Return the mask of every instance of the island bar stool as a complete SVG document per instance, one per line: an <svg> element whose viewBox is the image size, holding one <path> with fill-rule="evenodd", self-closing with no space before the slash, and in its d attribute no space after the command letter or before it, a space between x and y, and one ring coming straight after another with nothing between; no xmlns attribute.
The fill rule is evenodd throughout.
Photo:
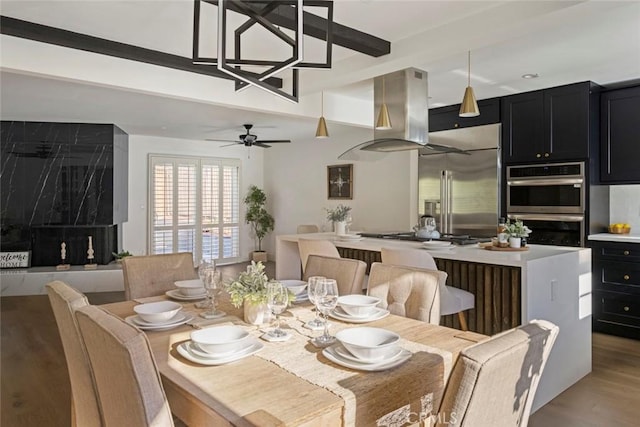
<svg viewBox="0 0 640 427"><path fill-rule="evenodd" d="M543 371L559 331L559 327L545 320L534 320L527 324L496 335L487 340L464 349L460 354L449 377L437 416L433 415L438 427L452 426L465 427L485 426L500 427L527 426L534 397Z"/></svg>
<svg viewBox="0 0 640 427"><path fill-rule="evenodd" d="M319 229L317 225L311 224L308 224L304 225L298 225L297 230L297 234L299 234L318 233Z"/></svg>
<svg viewBox="0 0 640 427"><path fill-rule="evenodd" d="M340 258L340 255L335 245L330 240L308 239L299 238L298 241L298 248L301 261L303 275L305 271L309 255L318 255L327 257Z"/></svg>
<svg viewBox="0 0 640 427"><path fill-rule="evenodd" d="M316 255L309 255L307 262L303 280L308 281L309 277L316 276L322 276L327 278L336 280L338 288L339 295L360 294L366 270L366 263L362 261L353 259L343 258L328 257Z"/></svg>
<svg viewBox="0 0 640 427"><path fill-rule="evenodd" d="M156 427L174 426L172 416L155 361L153 357L150 344L145 334L137 328L128 324L123 320L95 306L87 306L76 310L76 316L81 334L85 343L94 376L105 427L118 426L141 427L152 426Z"/></svg>
<svg viewBox="0 0 640 427"><path fill-rule="evenodd" d="M147 256L133 256L122 258L125 294L125 298L129 300L160 295L175 288L174 281L196 279L198 275L194 267L193 255L189 252L153 255Z"/></svg>
<svg viewBox="0 0 640 427"><path fill-rule="evenodd" d="M369 277L369 284L368 295L376 297L381 299L381 307L388 310L393 314L418 320L433 324L438 325L440 320L440 283L446 281L447 274L445 272L421 269L411 267L390 265L376 262L371 265Z"/></svg>
<svg viewBox="0 0 640 427"><path fill-rule="evenodd" d="M457 313L462 330L467 331L468 327L464 312L475 307L475 296L471 293L467 291L441 283L440 288L440 314L443 316ZM437 266L434 259L427 251L419 249L399 249L381 248L381 259L384 264L400 265L431 270L437 270Z"/></svg>
<svg viewBox="0 0 640 427"><path fill-rule="evenodd" d="M96 388L87 352L74 313L80 308L90 306L86 296L61 281L53 281L46 285L48 296L61 338L70 379L71 391L72 427L102 427L101 417Z"/></svg>

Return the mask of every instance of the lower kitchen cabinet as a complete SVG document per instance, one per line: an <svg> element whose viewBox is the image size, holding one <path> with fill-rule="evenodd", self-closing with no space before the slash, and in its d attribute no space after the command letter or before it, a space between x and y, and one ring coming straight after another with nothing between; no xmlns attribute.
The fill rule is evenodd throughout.
<svg viewBox="0 0 640 427"><path fill-rule="evenodd" d="M640 244L592 241L593 271L593 330L633 338L640 339Z"/></svg>

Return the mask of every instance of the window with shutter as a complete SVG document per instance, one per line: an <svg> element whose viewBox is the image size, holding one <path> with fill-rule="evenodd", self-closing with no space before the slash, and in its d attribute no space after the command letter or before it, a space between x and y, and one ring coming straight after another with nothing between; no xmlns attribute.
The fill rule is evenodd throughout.
<svg viewBox="0 0 640 427"><path fill-rule="evenodd" d="M149 253L154 254L181 252L192 252L196 263L201 259L210 260L221 260L232 262L239 258L239 214L240 162L232 159L173 157L150 155L150 212Z"/></svg>

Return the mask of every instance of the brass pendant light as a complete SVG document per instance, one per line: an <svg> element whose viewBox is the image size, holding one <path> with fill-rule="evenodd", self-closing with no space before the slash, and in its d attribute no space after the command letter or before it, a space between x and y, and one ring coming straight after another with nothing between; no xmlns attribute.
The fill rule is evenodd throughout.
<svg viewBox="0 0 640 427"><path fill-rule="evenodd" d="M321 100L321 116L319 119L318 123L315 137L318 138L328 138L329 136L326 123L324 116L324 104L323 93L322 91Z"/></svg>
<svg viewBox="0 0 640 427"><path fill-rule="evenodd" d="M459 117L475 117L479 115L479 110L474 93L473 89L470 84L470 51L468 51L468 86L466 87L464 95L459 112Z"/></svg>
<svg viewBox="0 0 640 427"><path fill-rule="evenodd" d="M391 129L392 126L388 109L385 102L385 80L383 76L382 83L382 103L376 122L375 129L382 130Z"/></svg>

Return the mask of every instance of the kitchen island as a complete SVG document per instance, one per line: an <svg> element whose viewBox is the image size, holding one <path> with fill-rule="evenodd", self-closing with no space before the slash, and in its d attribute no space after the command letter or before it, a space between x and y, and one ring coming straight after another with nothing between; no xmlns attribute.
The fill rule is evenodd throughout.
<svg viewBox="0 0 640 427"><path fill-rule="evenodd" d="M476 305L474 310L469 310L469 328L476 332L491 335L534 319L544 319L559 325L560 332L547 364L534 404L534 410L546 403L591 371L591 249L583 248L531 245L528 251L516 252L491 251L473 246L459 246L447 251L430 251L440 269L449 273L447 285L459 287L474 293ZM300 235L281 235L276 237L276 279L292 279L301 277L301 265L297 245L298 238L332 240L343 257L361 259L369 264L380 260L381 247L396 248L422 248L421 242L368 238L358 241L338 241L333 233L316 233ZM454 317L448 316L441 322L448 326Z"/></svg>

